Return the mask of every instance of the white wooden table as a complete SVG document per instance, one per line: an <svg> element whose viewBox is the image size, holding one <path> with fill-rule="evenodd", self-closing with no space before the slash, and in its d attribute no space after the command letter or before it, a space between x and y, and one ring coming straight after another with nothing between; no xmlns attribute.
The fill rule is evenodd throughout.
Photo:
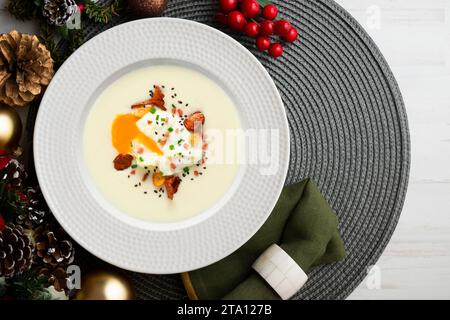
<svg viewBox="0 0 450 320"><path fill-rule="evenodd" d="M390 64L399 83L406 105L411 133L412 151L412 160L410 184L405 205L399 224L391 241L377 265L380 271L381 281L380 285L367 285L368 281L363 282L349 299L450 299L450 0L338 0L340 4L356 17L374 39ZM9 31L14 28L24 32L36 32L33 24L19 22L8 16L7 12L0 10L0 33ZM4 7L7 0L0 0L0 8Z"/></svg>

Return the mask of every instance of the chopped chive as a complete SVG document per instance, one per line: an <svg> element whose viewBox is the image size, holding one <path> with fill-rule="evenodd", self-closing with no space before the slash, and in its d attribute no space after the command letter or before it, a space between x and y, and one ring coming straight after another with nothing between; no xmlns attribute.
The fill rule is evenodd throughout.
<svg viewBox="0 0 450 320"><path fill-rule="evenodd" d="M170 145L169 148L170 150L174 150L174 145Z"/></svg>
<svg viewBox="0 0 450 320"><path fill-rule="evenodd" d="M172 108L176 108L175 104L172 104Z"/></svg>
<svg viewBox="0 0 450 320"><path fill-rule="evenodd" d="M156 120L159 120L159 116L160 118L159 113L156 117Z"/></svg>
<svg viewBox="0 0 450 320"><path fill-rule="evenodd" d="M156 111L156 108L154 107L153 106L150 110L150 111L153 115Z"/></svg>
<svg viewBox="0 0 450 320"><path fill-rule="evenodd" d="M168 130L169 132L173 132L173 128L171 127L169 127Z"/></svg>
<svg viewBox="0 0 450 320"><path fill-rule="evenodd" d="M179 139L177 143L179 146L184 140L183 139Z"/></svg>
<svg viewBox="0 0 450 320"><path fill-rule="evenodd" d="M188 173L189 173L189 167L184 167L183 170L183 172Z"/></svg>
<svg viewBox="0 0 450 320"><path fill-rule="evenodd" d="M145 160L141 157L139 157L139 161L143 162Z"/></svg>
<svg viewBox="0 0 450 320"><path fill-rule="evenodd" d="M138 167L136 166L138 165L134 164L130 167L134 169Z"/></svg>

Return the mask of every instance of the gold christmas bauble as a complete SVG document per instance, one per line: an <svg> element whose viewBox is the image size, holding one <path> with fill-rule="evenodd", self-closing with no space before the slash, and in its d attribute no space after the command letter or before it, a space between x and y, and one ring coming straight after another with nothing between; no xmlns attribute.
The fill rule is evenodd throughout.
<svg viewBox="0 0 450 320"><path fill-rule="evenodd" d="M127 2L129 10L135 15L142 17L153 17L160 16L165 9L167 5L167 0L128 0Z"/></svg>
<svg viewBox="0 0 450 320"><path fill-rule="evenodd" d="M20 118L16 111L11 107L6 105L0 104L0 150L10 151L17 148L22 134L22 123Z"/></svg>
<svg viewBox="0 0 450 320"><path fill-rule="evenodd" d="M115 272L109 271L98 271L87 274L82 281L80 290L76 293L75 300L129 300L134 299L135 295L132 285L127 278Z"/></svg>

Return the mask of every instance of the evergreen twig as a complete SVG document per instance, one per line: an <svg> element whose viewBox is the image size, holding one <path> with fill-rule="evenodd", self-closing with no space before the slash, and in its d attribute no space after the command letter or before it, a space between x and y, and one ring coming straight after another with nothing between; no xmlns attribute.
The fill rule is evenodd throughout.
<svg viewBox="0 0 450 320"><path fill-rule="evenodd" d="M30 20L37 17L40 13L40 9L44 0L9 0L7 7L8 11L17 19L23 21Z"/></svg>
<svg viewBox="0 0 450 320"><path fill-rule="evenodd" d="M110 22L114 16L118 16L121 10L123 10L125 6L123 0L115 0L109 5L102 5L89 1L85 4L85 11L88 17L92 20L98 23L106 24Z"/></svg>
<svg viewBox="0 0 450 320"><path fill-rule="evenodd" d="M48 286L48 278L42 275L38 275L35 271L30 270L15 276L12 280L11 284L11 288L15 295L18 300L43 299L48 299L50 298L47 293L44 289Z"/></svg>

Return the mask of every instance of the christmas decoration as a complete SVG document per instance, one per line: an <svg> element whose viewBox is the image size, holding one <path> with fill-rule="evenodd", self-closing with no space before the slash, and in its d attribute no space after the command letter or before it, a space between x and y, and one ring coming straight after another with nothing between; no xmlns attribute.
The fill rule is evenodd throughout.
<svg viewBox="0 0 450 320"><path fill-rule="evenodd" d="M0 191L5 191L10 192L12 188L21 188L23 180L26 179L27 175L22 164L15 159L10 159L8 163L0 170ZM15 194L19 197L19 193Z"/></svg>
<svg viewBox="0 0 450 320"><path fill-rule="evenodd" d="M28 180L26 171L20 161L3 155L0 159L6 159L0 166L0 277L5 276L4 283L0 289L0 297L5 296L21 299L61 299L68 296L66 267L73 262L74 256L73 244L69 237L51 216L39 188L34 188L27 185Z"/></svg>
<svg viewBox="0 0 450 320"><path fill-rule="evenodd" d="M153 17L160 16L165 9L167 5L167 0L127 0L129 10L135 15L142 17Z"/></svg>
<svg viewBox="0 0 450 320"><path fill-rule="evenodd" d="M77 9L77 5L74 0L44 0L43 13L44 17L46 17L49 23L57 26L61 26L65 24L72 18L75 13Z"/></svg>
<svg viewBox="0 0 450 320"><path fill-rule="evenodd" d="M283 44L275 41L272 43L270 37L277 36L286 43L291 43L297 40L298 36L298 31L293 27L289 21L285 19L275 20L278 15L278 8L267 0L219 0L219 11L215 16L218 23L230 27L233 31L242 32L249 37L256 38L256 47L262 51L268 51L269 55L276 58L283 54Z"/></svg>
<svg viewBox="0 0 450 320"><path fill-rule="evenodd" d="M11 32L0 36L0 101L12 106L24 106L31 102L35 97L41 93L44 86L48 85L54 74L53 65L53 61L48 50L39 40L36 36L20 33L16 31Z"/></svg>
<svg viewBox="0 0 450 320"><path fill-rule="evenodd" d="M20 118L16 111L11 107L4 105L0 104L0 150L9 151L13 150L17 148L22 134L22 123ZM1 168L1 161L0 163L0 170Z"/></svg>
<svg viewBox="0 0 450 320"><path fill-rule="evenodd" d="M120 14L125 9L125 0L109 0L101 1L79 0L9 0L7 8L11 15L20 20L35 20L39 25L39 39L48 49L54 62L54 69L58 68L67 57L83 43L85 27L98 24L104 25L110 23L112 19ZM77 25L70 25L74 21L78 21ZM79 19L75 19L76 15L79 15Z"/></svg>
<svg viewBox="0 0 450 320"><path fill-rule="evenodd" d="M31 267L32 260L33 246L31 240L28 235L25 234L22 227L12 224L7 224L0 233L0 276L4 276L7 278L12 277L17 273L21 273L27 270Z"/></svg>
<svg viewBox="0 0 450 320"><path fill-rule="evenodd" d="M36 244L36 251L37 261L45 265L48 265L53 267L60 266L66 266L72 263L74 258L74 249L72 243L68 238L62 228L52 223L48 223L37 228L34 232L34 237Z"/></svg>
<svg viewBox="0 0 450 320"><path fill-rule="evenodd" d="M109 271L98 271L89 274L82 279L81 289L76 293L75 299L80 300L130 300L134 298L135 294L131 284L127 278L117 273Z"/></svg>
<svg viewBox="0 0 450 320"><path fill-rule="evenodd" d="M67 273L65 269L61 267L42 267L38 272L38 274L44 276L48 278L48 282L53 288L55 290L59 292L63 291L67 289L67 283L68 277Z"/></svg>
<svg viewBox="0 0 450 320"><path fill-rule="evenodd" d="M0 213L0 231L2 231L5 227L5 221L2 215Z"/></svg>
<svg viewBox="0 0 450 320"><path fill-rule="evenodd" d="M25 201L23 201L23 208L22 212L18 214L16 220L16 224L20 225L28 229L34 229L38 227L42 223L47 215L47 212L44 204L44 200L41 193L35 188L28 187L25 191Z"/></svg>
<svg viewBox="0 0 450 320"><path fill-rule="evenodd" d="M109 6L103 6L96 3L92 1L87 1L85 6L82 5L83 11L85 10L86 14L87 14L88 18L93 20L97 23L106 24L110 22L114 16L118 16L119 12L123 10L125 6L124 1L120 0L113 0Z"/></svg>

